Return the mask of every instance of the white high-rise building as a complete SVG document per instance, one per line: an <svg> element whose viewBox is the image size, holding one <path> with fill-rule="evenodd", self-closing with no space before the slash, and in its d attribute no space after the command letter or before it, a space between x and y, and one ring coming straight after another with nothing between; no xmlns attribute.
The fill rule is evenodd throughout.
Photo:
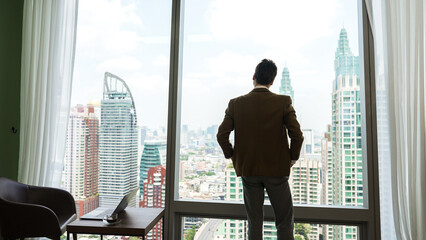
<svg viewBox="0 0 426 240"><path fill-rule="evenodd" d="M292 168L289 183L292 191L293 199L294 204L321 204L322 181L321 177L322 173L321 154L310 154L305 156L305 158L298 160Z"/></svg>
<svg viewBox="0 0 426 240"><path fill-rule="evenodd" d="M225 200L230 201L244 201L243 188L242 181L241 177L237 177L234 170L232 164L226 168L225 173ZM227 219L223 221L224 227L224 239L248 239L248 231L247 220L240 220ZM263 238L266 240L275 240L277 239L276 235L277 231L275 226L275 222L264 222L263 229ZM267 195L265 193L265 204L268 204L269 200Z"/></svg>
<svg viewBox="0 0 426 240"><path fill-rule="evenodd" d="M124 80L108 72L105 74L103 98L101 102L100 152L99 177L99 187L100 207L115 206L120 201L123 196L138 187L137 179L138 153L138 137L137 118L134 100L129 88ZM131 202L130 206L136 206L136 200Z"/></svg>
<svg viewBox="0 0 426 240"><path fill-rule="evenodd" d="M237 177L232 164L226 168L225 173L225 200L230 201L244 201L242 181L240 177ZM227 219L223 221L224 227L224 239L247 239L247 221L240 220Z"/></svg>
<svg viewBox="0 0 426 240"><path fill-rule="evenodd" d="M322 171L321 154L305 154L304 158L299 159L292 168L290 177L289 182L291 189L293 197L293 204L304 204L317 205L321 203L322 183ZM318 224L311 224L311 231L308 235L310 240L319 240L322 230Z"/></svg>
<svg viewBox="0 0 426 240"><path fill-rule="evenodd" d="M332 101L332 115L331 136L333 152L333 158L335 162L334 169L334 185L335 193L333 197L335 204L349 206L363 206L363 167L361 136L361 112L359 67L358 56L354 56L349 47L349 42L346 30L343 28L340 33L337 49L335 55L335 78L333 82ZM356 227L336 227L334 233L334 239L357 239Z"/></svg>
<svg viewBox="0 0 426 240"><path fill-rule="evenodd" d="M67 130L67 136L65 156L63 176L63 187L73 195L76 203L77 215L79 217L93 210L99 206L98 189L98 184L99 144L98 140L99 136L99 115L97 109L99 107L90 104L86 106L80 104L71 108Z"/></svg>
<svg viewBox="0 0 426 240"><path fill-rule="evenodd" d="M326 205L333 205L335 201L333 197L335 195L334 182L334 164L332 142L331 143L330 130L331 126L329 124L328 130L321 142L321 160L323 172L322 173L322 195L321 204ZM333 227L329 225L323 225L323 230L324 240L333 240Z"/></svg>
<svg viewBox="0 0 426 240"><path fill-rule="evenodd" d="M328 131L324 137L321 141L321 160L323 172L322 177L322 197L321 204L326 205L334 205L334 191L335 191L333 187L334 183L334 168L333 149L330 134L330 130L331 126L329 124Z"/></svg>
<svg viewBox="0 0 426 240"><path fill-rule="evenodd" d="M314 133L313 129L302 129L303 134L304 138L303 143L300 154L300 157L298 158L302 159L304 158L306 154L314 154L314 148L315 144L314 139Z"/></svg>
<svg viewBox="0 0 426 240"><path fill-rule="evenodd" d="M64 188L72 194L74 198L78 199L83 196L84 191L83 187L84 181L84 174L85 142L86 126L84 122L84 111L78 112L79 106L71 108L68 124L67 133L66 149L64 165L63 178L63 184Z"/></svg>

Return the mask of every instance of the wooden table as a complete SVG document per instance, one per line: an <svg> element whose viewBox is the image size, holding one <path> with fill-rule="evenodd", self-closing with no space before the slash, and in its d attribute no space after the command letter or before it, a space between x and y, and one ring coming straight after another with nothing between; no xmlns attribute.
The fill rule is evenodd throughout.
<svg viewBox="0 0 426 240"><path fill-rule="evenodd" d="M110 226L105 225L102 220L77 220L67 225L67 240L69 240L69 235L73 233L73 240L77 240L77 234L99 234L102 240L104 235L115 235L136 236L140 237L144 240L146 235L157 223L161 219L163 219L163 226L164 224L164 208L126 208L119 216L121 222L116 225ZM164 227L163 228L163 237L164 235Z"/></svg>

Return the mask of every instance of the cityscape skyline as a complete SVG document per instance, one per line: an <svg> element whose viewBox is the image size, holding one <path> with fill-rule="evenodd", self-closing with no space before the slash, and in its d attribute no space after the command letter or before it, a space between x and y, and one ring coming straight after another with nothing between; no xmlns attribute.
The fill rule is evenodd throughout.
<svg viewBox="0 0 426 240"><path fill-rule="evenodd" d="M360 144L360 103L357 22L347 21L348 31L331 20L354 18L353 2L329 10L330 15L316 23L300 22L296 28L283 21L282 28L289 30L284 34L280 31L273 32L275 39L270 40L253 37L244 32L229 32L230 26L224 26L219 16L225 19L230 17L222 0L214 0L202 7L189 0L185 8L185 31L183 35L182 98L181 106L180 157L177 161L178 199L242 201L240 179L236 177L229 160L225 160L216 142L215 136L229 99L249 92L252 87L251 78L257 63L266 55L277 63L278 73L271 91L280 94L286 94L292 97L305 137L300 159L293 168L290 182L295 204L317 204L363 206L362 183L359 172L362 150ZM79 10L83 16L78 28L75 80L73 89L72 106L88 109L98 116L99 140L98 144L99 192L98 200L91 200L91 206L110 204L125 193L114 188L119 185L125 191L136 186L140 191L135 206L146 207L164 207L165 189L165 158L167 134L169 41L170 16L153 15L140 8L141 4L134 2L128 5L119 1L106 2L106 11L98 16L83 15L96 6L83 0ZM221 221L186 216L183 220L183 233L186 239L194 229L194 237L207 236L206 228L214 227L216 239L245 239L246 221L229 219ZM357 227L310 224L308 229L301 223L304 232L297 232L298 237L311 240L356 239ZM64 184L70 186L73 173L85 174L90 171L89 157L80 157L73 159L65 159ZM274 222L265 222L264 231L265 239L276 239ZM112 17L104 21L111 24L108 29L101 28L88 34L90 27L100 23L103 16ZM303 26L303 32L289 39L286 34ZM160 235L160 225L146 239L157 239ZM196 23L190 19L199 18L205 10L208 17ZM241 37L248 38L237 47L231 48ZM98 44L92 50L86 47L96 39ZM305 3L291 3L294 7L304 9ZM169 7L168 3L162 2L156 9ZM204 60L195 62L201 50ZM108 32L107 36L99 38L102 29ZM156 21L156 30L146 26ZM246 51L254 43L259 49ZM254 7L253 3L244 3L249 10ZM307 0L311 6L319 6L315 1ZM103 88L99 85L102 73L104 77ZM84 167L71 169L75 165L72 160ZM72 186L86 184L80 180ZM113 178L122 174L127 179ZM114 47L120 41L126 45ZM101 51L101 47L107 47L108 51ZM83 80L85 88L79 88ZM83 195L82 199L94 199ZM287 49L293 43L294 49ZM117 13L113 17L109 12Z"/></svg>
<svg viewBox="0 0 426 240"><path fill-rule="evenodd" d="M184 31L181 36L183 41L182 72L182 123L196 129L220 123L229 99L248 93L252 87L252 78L256 64L263 58L269 58L276 62L280 74L286 65L290 70L293 87L297 100L297 112L304 128L325 131L331 115L331 105L330 84L334 78L333 65L335 44L340 28L344 25L350 35L350 42L353 52L358 52L358 38L357 1L345 1L327 0L320 3L312 0L294 1L273 1L269 3L278 14L274 15L260 10L257 3L236 1L230 6L221 0L208 1L203 4L190 0L185 3L185 14ZM137 112L147 113L141 120L140 125L156 129L167 125L169 77L170 31L171 15L169 9L172 1L161 1L155 4L142 1L82 1L79 5L79 14L72 105L102 99L102 83L95 79L101 79L106 71L112 72L124 79L132 90L136 102L154 104L136 104ZM242 27L254 23L248 13L257 12L251 16L265 16L271 27L264 30L264 38L260 39L251 29L243 28L236 32L232 28L236 24L225 24L225 20L231 23L237 20ZM238 2L245 5L246 12L241 18L236 19L225 9L236 6ZM279 93L279 75L270 91ZM296 14L299 10L305 13L309 12L309 18ZM200 116L192 116L194 112L198 112ZM98 11L101 4L103 11Z"/></svg>

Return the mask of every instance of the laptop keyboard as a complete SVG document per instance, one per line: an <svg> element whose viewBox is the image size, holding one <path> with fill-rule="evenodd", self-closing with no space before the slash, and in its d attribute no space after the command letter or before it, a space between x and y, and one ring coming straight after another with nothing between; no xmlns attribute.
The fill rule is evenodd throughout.
<svg viewBox="0 0 426 240"><path fill-rule="evenodd" d="M96 217L104 217L108 215L109 216L113 213L114 209L108 209L96 215Z"/></svg>

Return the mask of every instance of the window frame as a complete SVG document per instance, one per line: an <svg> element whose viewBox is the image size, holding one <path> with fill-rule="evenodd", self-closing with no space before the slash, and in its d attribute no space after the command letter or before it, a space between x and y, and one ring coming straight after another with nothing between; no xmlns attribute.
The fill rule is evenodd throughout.
<svg viewBox="0 0 426 240"><path fill-rule="evenodd" d="M327 206L321 205L299 205L295 204L294 209L295 222L358 226L358 239L364 240L369 239L381 240L380 217L378 159L377 138L376 96L375 87L374 42L370 23L368 17L365 0L358 0L358 10L360 53L360 79L364 79L361 83L361 101L365 104L361 104L362 126L362 140L363 160L364 207ZM183 226L182 221L183 217L195 217L233 219L247 219L243 202L184 200L178 199L178 164L180 148L181 105L182 87L182 68L184 8L185 0L173 0L172 7L169 85L167 143L166 194L166 208L163 239L182 239ZM265 205L264 211L265 221L274 221L273 208L269 205Z"/></svg>

